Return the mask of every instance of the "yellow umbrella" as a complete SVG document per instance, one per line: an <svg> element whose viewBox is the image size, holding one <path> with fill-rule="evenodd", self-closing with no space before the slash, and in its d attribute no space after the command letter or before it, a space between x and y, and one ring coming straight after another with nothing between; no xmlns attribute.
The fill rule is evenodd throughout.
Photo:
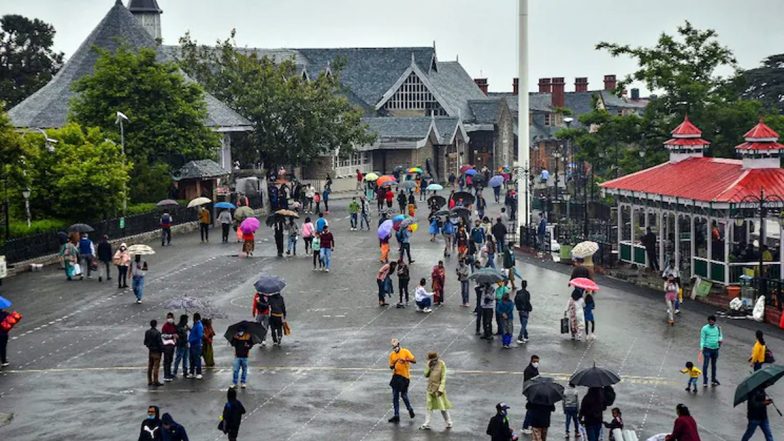
<svg viewBox="0 0 784 441"><path fill-rule="evenodd" d="M364 179L367 181L374 181L378 179L379 177L376 173L372 172L371 172L367 174L366 174Z"/></svg>

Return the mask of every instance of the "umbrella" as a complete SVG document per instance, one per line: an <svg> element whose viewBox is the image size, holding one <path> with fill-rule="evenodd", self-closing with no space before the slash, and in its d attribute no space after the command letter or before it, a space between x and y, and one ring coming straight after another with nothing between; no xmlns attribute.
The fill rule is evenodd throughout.
<svg viewBox="0 0 784 441"><path fill-rule="evenodd" d="M400 188L407 189L411 189L416 187L416 182L412 180L407 180L399 183L398 186Z"/></svg>
<svg viewBox="0 0 784 441"><path fill-rule="evenodd" d="M150 246L142 244L135 244L130 246L129 246L127 250L129 254L138 255L152 255L156 253Z"/></svg>
<svg viewBox="0 0 784 441"><path fill-rule="evenodd" d="M504 181L504 177L500 175L495 175L488 182L489 186L494 188L499 187L503 184Z"/></svg>
<svg viewBox="0 0 784 441"><path fill-rule="evenodd" d="M569 381L571 383L577 385L589 387L603 387L615 384L621 381L620 377L615 373L609 370L595 366L595 363L594 366L577 372L572 375Z"/></svg>
<svg viewBox="0 0 784 441"><path fill-rule="evenodd" d="M439 191L443 190L443 186L434 183L429 185L426 188L426 190L431 191Z"/></svg>
<svg viewBox="0 0 784 441"><path fill-rule="evenodd" d="M523 394L527 399L529 403L540 405L549 406L553 405L563 399L564 387L556 382L551 378L547 377L538 376L524 383Z"/></svg>
<svg viewBox="0 0 784 441"><path fill-rule="evenodd" d="M240 229L245 233L252 233L256 231L260 227L260 223L258 219L254 217L244 219L240 225Z"/></svg>
<svg viewBox="0 0 784 441"><path fill-rule="evenodd" d="M179 203L175 200L169 199L165 199L156 203L156 206L160 207L179 206Z"/></svg>
<svg viewBox="0 0 784 441"><path fill-rule="evenodd" d="M224 334L225 340L231 341L234 335L241 329L250 334L253 339L254 343L261 343L263 337L266 333L266 329L261 324L247 321L242 321L229 326Z"/></svg>
<svg viewBox="0 0 784 441"><path fill-rule="evenodd" d="M408 173L415 173L422 174L423 172L423 170L419 167L412 167L407 170Z"/></svg>
<svg viewBox="0 0 784 441"><path fill-rule="evenodd" d="M9 300L1 296L0 297L0 309L3 309L8 308L12 306L12 302Z"/></svg>
<svg viewBox="0 0 784 441"><path fill-rule="evenodd" d="M262 274L258 280L254 284L256 291L263 294L269 294L280 293L286 286L285 280L277 276L265 274Z"/></svg>
<svg viewBox="0 0 784 441"><path fill-rule="evenodd" d="M366 174L364 180L367 181L376 181L379 177L380 176L373 172L371 172Z"/></svg>
<svg viewBox="0 0 784 441"><path fill-rule="evenodd" d="M498 270L494 268L482 268L469 276L469 280L474 280L478 284L489 284L501 282L507 280L506 276Z"/></svg>
<svg viewBox="0 0 784 441"><path fill-rule="evenodd" d="M773 384L784 376L784 365L770 365L757 371L750 375L739 384L736 389L734 399L734 406L736 406L744 401L748 400L748 396L754 389L767 384L766 387Z"/></svg>
<svg viewBox="0 0 784 441"><path fill-rule="evenodd" d="M587 278L582 277L578 277L571 280L568 284L574 287L583 289L594 292L598 291L599 289L598 285L592 280Z"/></svg>
<svg viewBox="0 0 784 441"><path fill-rule="evenodd" d="M469 164L467 164L460 167L459 170L460 173L464 173L468 170L473 168L473 166Z"/></svg>
<svg viewBox="0 0 784 441"><path fill-rule="evenodd" d="M406 219L402 220L400 224L400 228L407 228L413 224L414 224L418 221L415 218L411 217L407 217Z"/></svg>
<svg viewBox="0 0 784 441"><path fill-rule="evenodd" d="M192 200L188 203L187 208L190 208L203 205L212 202L209 198L203 197L199 197Z"/></svg>
<svg viewBox="0 0 784 441"><path fill-rule="evenodd" d="M437 195L433 195L427 199L428 205L432 207L433 206L437 206L435 207L440 208L446 205L446 199L442 196Z"/></svg>
<svg viewBox="0 0 784 441"><path fill-rule="evenodd" d="M597 243L592 241L584 241L577 244L571 251L572 256L575 258L585 258L591 256L597 252L599 247Z"/></svg>
<svg viewBox="0 0 784 441"><path fill-rule="evenodd" d="M87 233L92 232L95 230L90 226L86 224L82 223L78 223L70 226L68 229L69 232Z"/></svg>
<svg viewBox="0 0 784 441"><path fill-rule="evenodd" d="M228 202L219 202L214 205L215 208L224 209L234 209L238 208L233 204Z"/></svg>
<svg viewBox="0 0 784 441"><path fill-rule="evenodd" d="M299 215L295 212L291 210L285 209L280 209L274 213L280 216L287 217L299 218Z"/></svg>
<svg viewBox="0 0 784 441"><path fill-rule="evenodd" d="M450 214L450 211L448 210L442 210L435 212L434 215L439 216L446 216Z"/></svg>
<svg viewBox="0 0 784 441"><path fill-rule="evenodd" d="M478 173L475 169L472 168L467 170L464 173L469 176L473 176Z"/></svg>
<svg viewBox="0 0 784 441"><path fill-rule="evenodd" d="M455 207L450 210L450 214L451 216L470 217L471 212L469 208L458 206L456 207Z"/></svg>
<svg viewBox="0 0 784 441"><path fill-rule="evenodd" d="M208 299L202 299L184 295L173 298L163 303L162 308L170 310L182 310L186 312L199 312L202 316L212 318L227 318L227 315L223 312L215 307Z"/></svg>
<svg viewBox="0 0 784 441"><path fill-rule="evenodd" d="M376 180L376 184L380 186L390 182L396 182L396 180L393 176L387 175L385 175L380 177Z"/></svg>
<svg viewBox="0 0 784 441"><path fill-rule="evenodd" d="M407 216L403 214L398 214L392 218L392 221L395 223L399 223L403 221Z"/></svg>
<svg viewBox="0 0 784 441"><path fill-rule="evenodd" d="M393 221L391 220L385 220L379 227L377 231L378 238L380 239L384 239L390 236L393 228Z"/></svg>
<svg viewBox="0 0 784 441"><path fill-rule="evenodd" d="M272 227L278 222L283 221L286 219L284 217L279 215L275 213L272 214L266 218L265 223L268 227Z"/></svg>
<svg viewBox="0 0 784 441"><path fill-rule="evenodd" d="M239 221L241 221L249 217L253 217L255 214L253 209L247 206L242 206L238 208L237 208L235 212L234 213L234 218Z"/></svg>
<svg viewBox="0 0 784 441"><path fill-rule="evenodd" d="M474 195L468 192L464 191L460 191L453 194L452 197L453 200L458 201L463 198L464 205L470 205L474 203L475 199Z"/></svg>

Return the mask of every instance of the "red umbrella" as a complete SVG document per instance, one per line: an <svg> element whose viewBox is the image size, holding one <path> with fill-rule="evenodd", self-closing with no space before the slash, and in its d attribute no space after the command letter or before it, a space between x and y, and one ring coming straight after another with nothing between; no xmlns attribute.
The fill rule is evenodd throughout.
<svg viewBox="0 0 784 441"><path fill-rule="evenodd" d="M387 183L392 183L396 182L396 180L393 176L387 175L385 175L380 177L376 180L377 186L381 186Z"/></svg>
<svg viewBox="0 0 784 441"><path fill-rule="evenodd" d="M585 278L579 277L581 278L577 278L570 280L569 284L574 287L583 289L594 292L598 291L599 289L598 285L591 279Z"/></svg>

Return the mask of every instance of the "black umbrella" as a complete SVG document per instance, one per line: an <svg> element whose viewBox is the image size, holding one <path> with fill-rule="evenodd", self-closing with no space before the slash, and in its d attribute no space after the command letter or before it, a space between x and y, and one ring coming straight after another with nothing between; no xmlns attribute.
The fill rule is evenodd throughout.
<svg viewBox="0 0 784 441"><path fill-rule="evenodd" d="M262 336L265 335L266 329L261 324L247 321L242 321L229 326L223 336L230 342L235 334L236 335L239 330L242 330L250 334L255 344L258 344L262 342Z"/></svg>
<svg viewBox="0 0 784 441"><path fill-rule="evenodd" d="M271 215L266 218L265 223L268 227L273 227L276 223L285 221L285 217L275 213Z"/></svg>
<svg viewBox="0 0 784 441"><path fill-rule="evenodd" d="M462 198L464 206L472 205L475 201L475 197L471 193L464 191L453 193L452 198L455 202L459 202Z"/></svg>
<svg viewBox="0 0 784 441"><path fill-rule="evenodd" d="M734 406L736 406L744 401L748 400L748 395L755 389L761 386L770 386L784 376L784 366L780 365L770 365L753 373L741 382L736 389L734 399Z"/></svg>
<svg viewBox="0 0 784 441"><path fill-rule="evenodd" d="M547 406L553 405L563 399L564 387L556 382L551 378L547 377L538 376L524 383L523 394L527 399L528 403Z"/></svg>
<svg viewBox="0 0 784 441"><path fill-rule="evenodd" d="M263 294L269 294L280 293L286 286L286 282L281 278L277 276L265 274L262 274L258 280L254 284L256 291Z"/></svg>
<svg viewBox="0 0 784 441"><path fill-rule="evenodd" d="M469 222L471 214L471 210L465 207L455 207L450 210L450 216L453 217L460 217L464 219L467 225L468 221Z"/></svg>
<svg viewBox="0 0 784 441"><path fill-rule="evenodd" d="M88 233L96 231L90 226L86 224L82 223L78 223L70 226L68 229L69 232Z"/></svg>
<svg viewBox="0 0 784 441"><path fill-rule="evenodd" d="M450 211L448 210L441 210L434 213L435 216L446 216L450 214Z"/></svg>
<svg viewBox="0 0 784 441"><path fill-rule="evenodd" d="M577 385L588 387L603 387L615 384L621 381L620 377L615 373L609 370L595 366L595 363L594 366L590 368L584 369L573 374L570 379L570 383Z"/></svg>
<svg viewBox="0 0 784 441"><path fill-rule="evenodd" d="M427 199L428 205L432 207L434 206L438 209L439 209L445 205L446 205L446 199L442 196L438 195L434 195L432 196L431 196Z"/></svg>

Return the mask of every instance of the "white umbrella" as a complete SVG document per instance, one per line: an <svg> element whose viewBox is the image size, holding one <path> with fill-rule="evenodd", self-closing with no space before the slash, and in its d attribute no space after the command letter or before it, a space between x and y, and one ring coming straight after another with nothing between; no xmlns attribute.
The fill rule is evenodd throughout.
<svg viewBox="0 0 784 441"><path fill-rule="evenodd" d="M150 246L142 244L135 244L130 246L127 250L129 254L138 255L152 255L156 253Z"/></svg>
<svg viewBox="0 0 784 441"><path fill-rule="evenodd" d="M599 247L597 243L592 241L584 241L577 244L571 251L573 257L583 259L593 255L598 251Z"/></svg>
<svg viewBox="0 0 784 441"><path fill-rule="evenodd" d="M203 205L212 202L209 198L203 197L197 197L189 202L186 208L190 208Z"/></svg>

